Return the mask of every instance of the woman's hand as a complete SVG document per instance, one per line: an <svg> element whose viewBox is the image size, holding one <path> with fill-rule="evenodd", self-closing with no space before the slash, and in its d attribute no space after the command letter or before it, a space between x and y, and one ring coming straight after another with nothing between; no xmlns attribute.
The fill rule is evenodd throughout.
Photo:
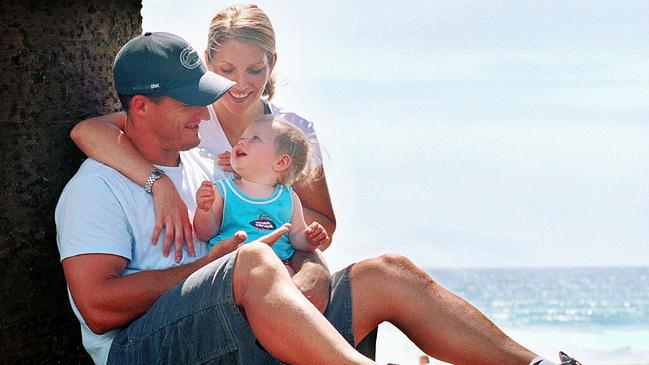
<svg viewBox="0 0 649 365"><path fill-rule="evenodd" d="M218 160L217 162L220 167L226 172L232 172L234 171L231 166L230 159L231 153L228 151L222 153L217 156Z"/></svg>
<svg viewBox="0 0 649 365"><path fill-rule="evenodd" d="M163 254L166 258L169 254L172 242L174 245L174 253L176 262L180 262L182 258L182 246L184 241L190 256L194 257L195 253L192 228L187 207L179 195L170 179L165 175L153 185L152 192L154 199L156 222L152 238L152 244L156 245L159 237L163 228L165 229L165 237L163 249Z"/></svg>

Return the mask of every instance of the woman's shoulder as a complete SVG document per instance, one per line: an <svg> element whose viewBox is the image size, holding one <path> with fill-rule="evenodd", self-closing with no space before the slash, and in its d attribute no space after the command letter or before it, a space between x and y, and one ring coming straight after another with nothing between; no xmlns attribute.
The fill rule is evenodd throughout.
<svg viewBox="0 0 649 365"><path fill-rule="evenodd" d="M306 133L313 133L313 123L301 115L297 112L274 103L269 102L269 104L272 114L280 116L288 122L294 125Z"/></svg>
<svg viewBox="0 0 649 365"><path fill-rule="evenodd" d="M322 154L320 147L319 140L315 129L313 123L292 110L284 108L273 103L269 103L273 115L278 115L301 130L305 134L312 144L313 148L315 161L318 165L322 163Z"/></svg>

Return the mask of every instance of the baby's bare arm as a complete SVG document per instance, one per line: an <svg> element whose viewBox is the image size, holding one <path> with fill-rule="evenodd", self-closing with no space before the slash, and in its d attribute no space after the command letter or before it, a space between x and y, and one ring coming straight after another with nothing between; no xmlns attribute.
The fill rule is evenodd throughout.
<svg viewBox="0 0 649 365"><path fill-rule="evenodd" d="M223 211L223 199L218 189L215 189L210 181L204 181L199 188L196 194L197 207L194 218L194 230L198 238L204 241L207 241L217 234L220 229Z"/></svg>
<svg viewBox="0 0 649 365"><path fill-rule="evenodd" d="M324 227L317 222L313 222L307 226L304 219L301 201L295 192L293 192L293 214L291 222L292 226L289 232L289 239L291 244L295 249L305 251L313 251L323 245L328 245L329 241L329 237Z"/></svg>

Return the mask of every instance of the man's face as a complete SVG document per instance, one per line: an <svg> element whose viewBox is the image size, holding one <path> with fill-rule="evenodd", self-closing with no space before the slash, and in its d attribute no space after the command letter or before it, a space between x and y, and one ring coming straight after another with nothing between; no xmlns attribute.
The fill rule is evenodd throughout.
<svg viewBox="0 0 649 365"><path fill-rule="evenodd" d="M172 151L181 151L188 150L196 146L201 142L198 134L200 121L209 119L209 114L206 106L193 106L187 105L170 97L165 96L158 99L158 102L151 101L150 110L151 114L147 113L152 127L152 133L157 137L159 145L165 150Z"/></svg>

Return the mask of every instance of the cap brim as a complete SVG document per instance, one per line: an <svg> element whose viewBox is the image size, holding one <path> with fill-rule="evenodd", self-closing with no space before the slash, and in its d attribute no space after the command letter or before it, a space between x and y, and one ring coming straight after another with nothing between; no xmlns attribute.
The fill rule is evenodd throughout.
<svg viewBox="0 0 649 365"><path fill-rule="evenodd" d="M205 106L214 102L224 95L235 83L225 78L210 71L208 71L199 79L193 82L167 91L165 94L179 101L189 105L200 106Z"/></svg>

